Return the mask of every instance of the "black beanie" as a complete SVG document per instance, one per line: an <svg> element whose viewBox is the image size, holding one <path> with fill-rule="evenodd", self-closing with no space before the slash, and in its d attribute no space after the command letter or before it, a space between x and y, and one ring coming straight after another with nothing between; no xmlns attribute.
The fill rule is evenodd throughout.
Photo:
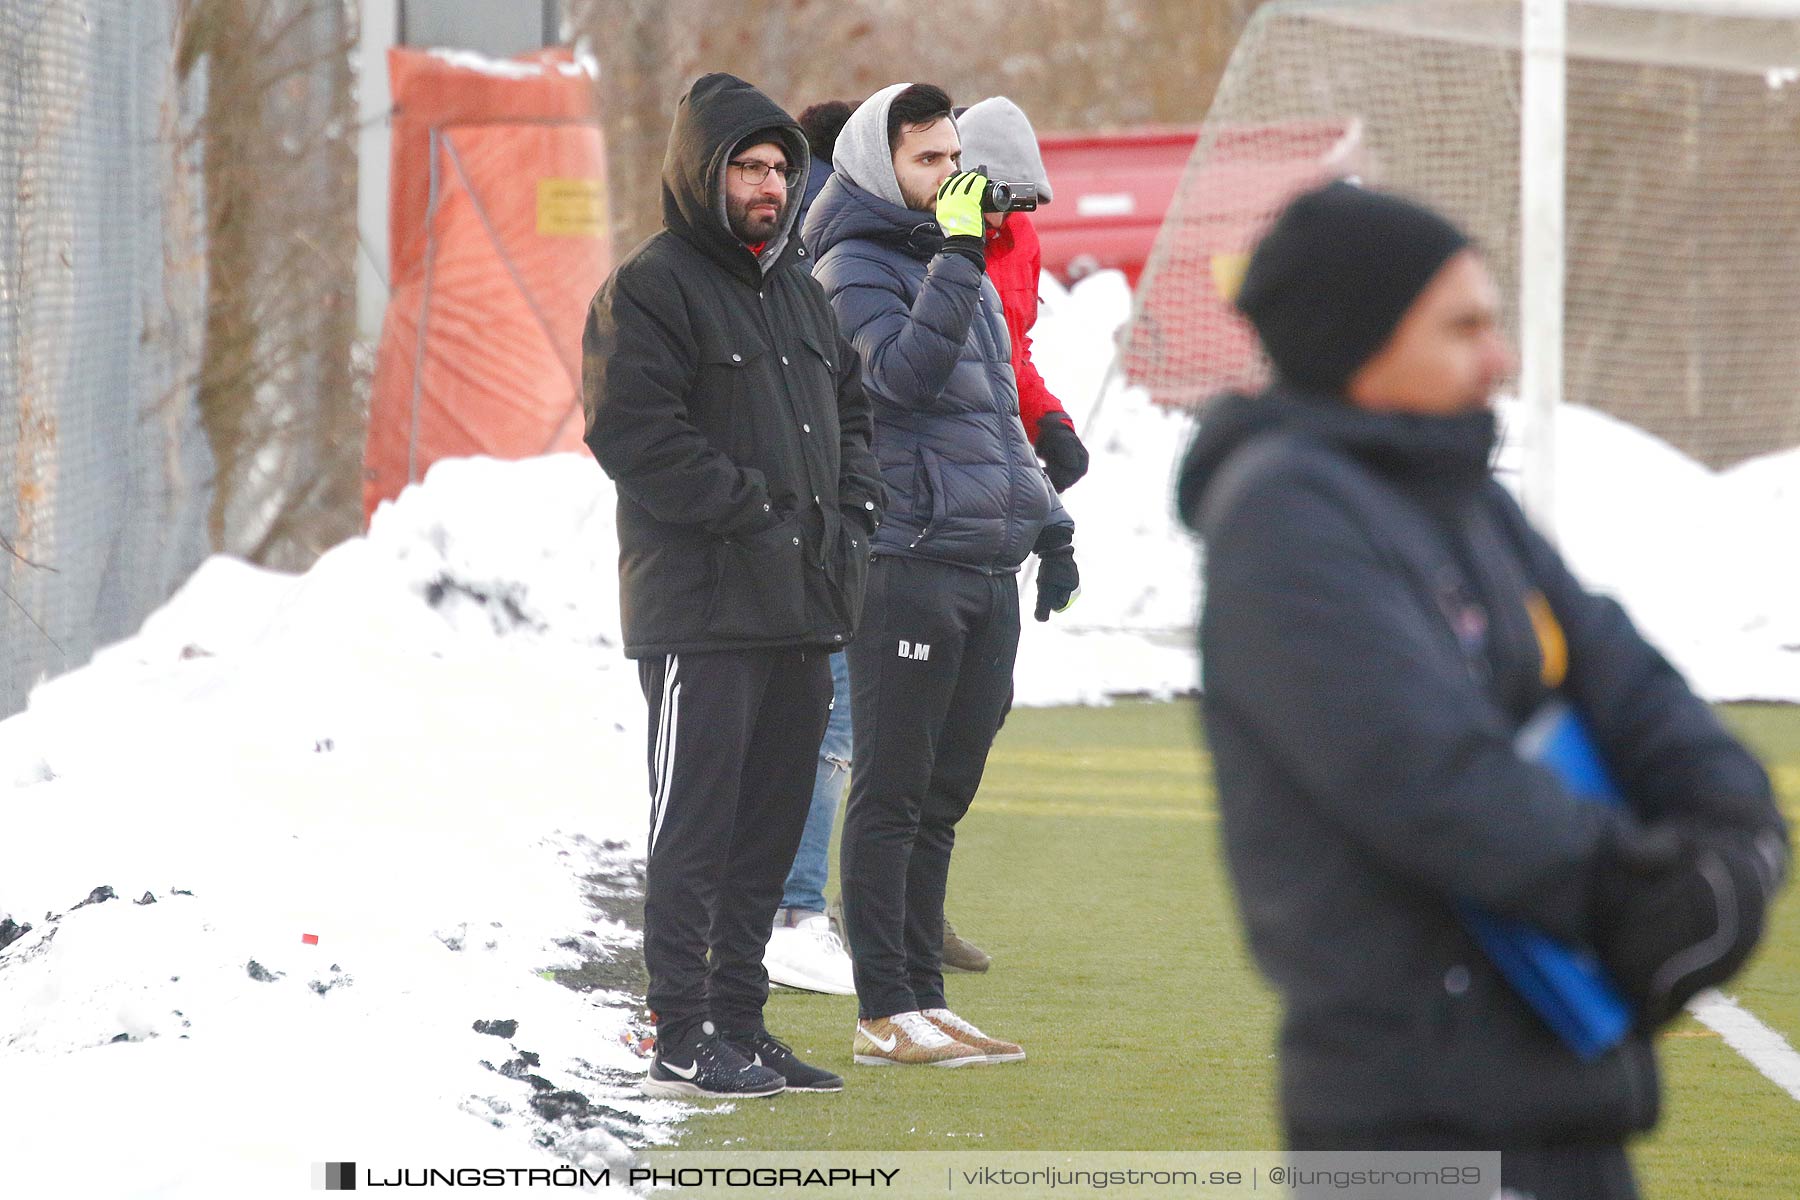
<svg viewBox="0 0 1800 1200"><path fill-rule="evenodd" d="M1254 325L1280 379L1311 391L1341 396L1352 375L1384 346L1408 308L1449 258L1470 244L1467 236L1439 214L1397 196L1338 181L1300 195L1287 206L1252 254L1235 305Z"/></svg>
<svg viewBox="0 0 1800 1200"><path fill-rule="evenodd" d="M780 127L768 127L756 131L739 140L732 149L729 158L734 159L753 146L764 144L772 144L790 149L795 136L792 130Z"/></svg>

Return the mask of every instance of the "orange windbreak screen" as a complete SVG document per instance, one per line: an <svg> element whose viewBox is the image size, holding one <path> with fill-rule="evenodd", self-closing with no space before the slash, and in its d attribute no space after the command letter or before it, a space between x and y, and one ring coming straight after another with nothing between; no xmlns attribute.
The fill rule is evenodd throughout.
<svg viewBox="0 0 1800 1200"><path fill-rule="evenodd" d="M390 224L390 297L378 350L365 461L364 519L440 458L479 455L514 458L581 449L584 424L580 388L580 338L587 305L610 268L603 140L593 106L593 78L565 49L502 62L397 47L388 53L394 103Z"/></svg>

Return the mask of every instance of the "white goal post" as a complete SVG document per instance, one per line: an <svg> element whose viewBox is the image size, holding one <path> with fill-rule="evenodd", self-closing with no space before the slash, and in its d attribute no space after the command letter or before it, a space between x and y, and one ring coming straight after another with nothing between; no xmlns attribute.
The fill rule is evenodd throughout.
<svg viewBox="0 0 1800 1200"><path fill-rule="evenodd" d="M1564 188L1565 184L1567 0L1524 0L1523 22L1521 164L1521 251L1519 338L1519 391L1525 416L1522 494L1526 510L1546 536L1555 538L1556 412L1562 401L1565 253Z"/></svg>

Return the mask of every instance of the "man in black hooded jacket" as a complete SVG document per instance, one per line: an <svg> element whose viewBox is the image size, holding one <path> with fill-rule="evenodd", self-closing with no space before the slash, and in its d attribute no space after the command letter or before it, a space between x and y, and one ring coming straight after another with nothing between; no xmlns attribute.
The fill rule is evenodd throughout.
<svg viewBox="0 0 1800 1200"><path fill-rule="evenodd" d="M654 1094L756 1096L783 1090L839 1091L841 1078L802 1062L763 1025L768 982L761 962L786 873L799 843L832 690L827 656L849 642L859 615L870 546L886 495L870 447L871 423L856 354L842 337L793 226L810 157L799 125L757 89L731 75L711 74L696 81L678 105L663 168L663 230L635 249L609 277L592 303L583 343L588 446L617 485L624 653L637 660L651 718L649 753L651 808L643 943L658 1047L644 1087Z"/></svg>
<svg viewBox="0 0 1800 1200"><path fill-rule="evenodd" d="M1206 544L1206 600L1200 628L1206 732L1215 758L1226 851L1255 957L1284 997L1279 1096L1290 1147L1300 1150L1499 1150L1509 1199L1624 1200L1637 1195L1623 1141L1654 1124L1659 1101L1651 1034L1699 990L1726 979L1748 957L1787 862L1786 832L1764 772L1612 601L1587 593L1488 471L1496 434L1489 394L1510 369L1493 281L1463 234L1436 214L1393 196L1338 182L1295 199L1255 251L1236 302L1260 334L1278 381L1263 394L1215 400L1184 466L1177 503ZM1461 901L1532 924L1572 947L1592 947L1632 1005L1637 1024L1621 1042L1590 1060L1567 1048L1478 950L1458 912ZM1623 808L1581 800L1514 747L1521 726L1557 697L1580 715L1628 802Z"/></svg>

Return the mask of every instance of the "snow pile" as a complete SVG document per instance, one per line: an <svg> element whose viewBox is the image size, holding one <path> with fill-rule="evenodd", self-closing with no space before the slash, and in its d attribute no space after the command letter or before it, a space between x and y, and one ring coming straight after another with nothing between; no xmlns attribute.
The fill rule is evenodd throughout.
<svg viewBox="0 0 1800 1200"><path fill-rule="evenodd" d="M1558 538L1571 567L1591 589L1619 598L1645 633L1709 699L1800 701L1800 560L1789 549L1800 529L1800 449L1772 454L1717 474L1641 430L1590 408L1566 404L1558 416ZM1192 625L1200 599L1200 561L1196 547L1175 520L1170 501L1175 473L1193 432L1190 418L1156 409L1142 392L1107 372L1115 332L1129 315L1130 299L1121 275L1107 271L1084 279L1067 291L1045 276L1042 313L1033 341L1034 360L1083 431L1095 460L1089 475L1062 497L1078 524L1076 544L1084 591L1074 607L1042 627L1027 620L1017 676L1020 703L1094 702L1109 692L1141 691L1159 695L1192 687L1200 675L1192 650ZM1502 400L1502 478L1515 482L1523 417L1512 402Z"/></svg>
<svg viewBox="0 0 1800 1200"><path fill-rule="evenodd" d="M1121 272L1109 271L1088 276L1066 291L1049 275L1042 276L1040 317L1033 336L1033 359L1083 435L1091 454L1090 472L1060 498L1077 523L1075 546L1083 590L1073 607L1042 624L1032 621L1035 571L1030 560L1021 576L1023 631L1015 675L1018 704L1105 703L1109 694L1140 693L1164 697L1192 690L1198 679L1191 628L1197 612L1199 560L1196 543L1174 521L1171 500L1175 471L1194 430L1188 414L1159 408L1111 371L1114 334L1130 313L1130 291Z"/></svg>
<svg viewBox="0 0 1800 1200"><path fill-rule="evenodd" d="M1790 548L1800 530L1800 449L1763 456L1715 473L1652 435L1589 407L1568 405L1560 412L1555 434L1559 457L1554 482L1558 542L1572 570L1592 589L1620 600L1644 634L1684 671L1698 691L1714 700L1800 700L1800 566ZM1501 454L1502 479L1515 484L1524 415L1514 402L1503 401L1498 408L1510 436Z"/></svg>
<svg viewBox="0 0 1800 1200"><path fill-rule="evenodd" d="M0 964L0 1129L31 1156L6 1155L9 1176L85 1163L109 1183L101 1191L142 1196L277 1195L309 1190L312 1162L550 1166L620 1162L632 1145L665 1138L684 1107L635 1095L641 1060L624 1046L640 1002L639 936L625 922L640 887L645 778L642 703L635 672L618 654L610 488L592 462L569 455L528 465L449 462L379 515L370 537L339 546L298 579L214 558L132 639L34 692L28 712L0 725L0 776L11 782L0 841L0 909L12 918Z"/></svg>
<svg viewBox="0 0 1800 1200"><path fill-rule="evenodd" d="M0 1154L22 1194L59 1192L48 1173L81 1162L104 1193L177 1198L309 1192L312 1164L600 1166L667 1136L688 1108L635 1095L640 1060L628 1048L642 982L634 920L646 817L645 712L635 668L620 654L613 489L585 454L522 462L449 461L378 513L369 536L336 547L300 578L214 558L136 636L33 692L29 710L0 726L0 1036L0 1131L30 1155ZM1563 542L1578 574L1615 594L1709 696L1800 699L1800 564L1788 548L1800 523L1800 450L1712 474L1649 437L1587 409L1568 408L1559 427ZM1026 573L1018 702L1100 701L1117 692L1171 693L1192 687L1199 556L1169 510L1172 476L1192 432L1188 417L1161 411L1109 373L1113 334L1130 307L1121 277L1100 273L1066 292L1049 280L1035 347L1041 368L1086 435L1094 466L1064 500L1077 519L1083 598L1047 625L1028 619L1035 591Z"/></svg>

